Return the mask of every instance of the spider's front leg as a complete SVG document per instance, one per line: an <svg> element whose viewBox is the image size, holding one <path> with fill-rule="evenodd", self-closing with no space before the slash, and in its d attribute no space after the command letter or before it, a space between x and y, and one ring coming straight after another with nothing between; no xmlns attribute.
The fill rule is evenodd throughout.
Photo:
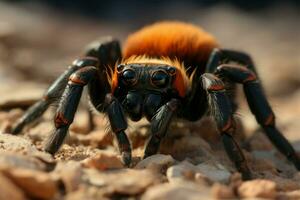
<svg viewBox="0 0 300 200"><path fill-rule="evenodd" d="M28 124L29 124L38 118L47 110L49 106L55 102L61 97L64 90L68 82L68 79L72 73L86 66L98 66L99 64L98 60L96 58L90 57L84 57L86 58L79 59L74 61L72 65L62 74L54 81L45 93L42 99L29 108L26 112L14 125L11 132L13 134L19 134L24 127Z"/></svg>
<svg viewBox="0 0 300 200"><path fill-rule="evenodd" d="M105 98L105 103L104 108L105 106L105 111L108 115L109 120L111 127L112 130L116 136L120 153L121 153L122 161L123 162L125 166L130 166L131 160L131 148L130 143L126 134L125 131L128 127L127 122L124 115L123 109L121 105L117 99L110 94L107 94Z"/></svg>
<svg viewBox="0 0 300 200"><path fill-rule="evenodd" d="M73 121L80 99L82 94L83 88L91 80L95 77L98 71L97 67L91 66L86 66L73 73L69 78L69 80L60 100L58 108L55 117L54 121L56 130L51 136L48 141L45 147L45 151L46 151L52 154L56 153L62 144L70 126Z"/></svg>
<svg viewBox="0 0 300 200"><path fill-rule="evenodd" d="M160 146L161 141L164 136L165 136L170 123L174 115L177 111L179 106L179 100L175 99L173 99L161 107L159 109L156 114L155 114L151 120L151 131L152 135L146 146L144 156L144 158L156 154Z"/></svg>
<svg viewBox="0 0 300 200"><path fill-rule="evenodd" d="M223 142L226 151L229 157L235 165L239 172L241 172L242 176L244 180L251 179L251 172L248 167L247 162L239 146L232 136L232 134L235 128L234 123L232 107L229 99L226 93L224 83L217 77L212 74L206 73L201 76L203 88L207 91L208 98L210 109L215 120Z"/></svg>

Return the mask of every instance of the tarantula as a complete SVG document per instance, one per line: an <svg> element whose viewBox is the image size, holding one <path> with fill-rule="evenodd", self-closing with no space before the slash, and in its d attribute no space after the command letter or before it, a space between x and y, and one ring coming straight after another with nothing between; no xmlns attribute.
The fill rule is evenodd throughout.
<svg viewBox="0 0 300 200"><path fill-rule="evenodd" d="M50 86L43 98L31 107L19 120L13 128L12 133L16 134L20 132L24 126L40 116L48 108L50 104L60 99L54 120L56 129L45 147L45 151L53 154L57 152L63 141L74 118L84 86L88 85L88 92L91 103L98 111L106 113L110 123L111 129L115 135L124 164L128 166L131 162L131 146L125 132L127 128L126 116L134 121L138 121L144 116L150 121L152 134L145 148L144 158L157 153L162 139L165 135L172 119L176 117L192 121L200 120L209 110L215 121L226 151L228 155L244 179L251 179L252 175L242 151L232 135L235 129L233 115L236 109L233 89L236 84L242 84L250 109L270 140L295 166L299 171L300 167L300 160L292 146L276 127L274 114L265 96L252 60L246 53L220 48L214 37L200 28L193 25L181 22L160 22L145 27L129 36L122 53L119 41L109 37L94 43L88 47L84 57L77 60Z"/></svg>

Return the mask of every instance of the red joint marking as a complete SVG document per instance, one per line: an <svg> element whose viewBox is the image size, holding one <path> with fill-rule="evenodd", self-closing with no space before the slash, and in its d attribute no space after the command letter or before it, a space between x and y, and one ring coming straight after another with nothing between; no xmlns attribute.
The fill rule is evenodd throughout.
<svg viewBox="0 0 300 200"><path fill-rule="evenodd" d="M275 117L274 114L270 114L267 118L264 124L265 125L267 126L270 125L274 124Z"/></svg>
<svg viewBox="0 0 300 200"><path fill-rule="evenodd" d="M81 85L85 85L86 83L79 78L78 77L76 74L72 74L74 75L70 75L72 76L68 79L73 83L80 84Z"/></svg>
<svg viewBox="0 0 300 200"><path fill-rule="evenodd" d="M257 78L255 74L254 73L250 73L248 77L244 80L243 79L243 83L250 82L251 81L255 81Z"/></svg>
<svg viewBox="0 0 300 200"><path fill-rule="evenodd" d="M62 126L60 125L65 125L69 124L69 121L65 118L61 112L57 113L57 114L55 118L55 123L57 127Z"/></svg>
<svg viewBox="0 0 300 200"><path fill-rule="evenodd" d="M210 90L215 91L224 90L225 89L224 85L216 84L217 85L212 85L207 89Z"/></svg>
<svg viewBox="0 0 300 200"><path fill-rule="evenodd" d="M130 145L126 143L120 143L122 153L123 151L127 152L130 151Z"/></svg>
<svg viewBox="0 0 300 200"><path fill-rule="evenodd" d="M232 123L232 118L229 118L229 119L221 130L223 132L227 131L230 127L231 129Z"/></svg>

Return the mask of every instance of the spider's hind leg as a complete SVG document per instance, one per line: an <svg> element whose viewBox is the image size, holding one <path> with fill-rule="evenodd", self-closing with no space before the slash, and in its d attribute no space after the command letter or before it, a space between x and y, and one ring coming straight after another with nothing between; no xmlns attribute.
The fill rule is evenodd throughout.
<svg viewBox="0 0 300 200"><path fill-rule="evenodd" d="M300 169L300 159L292 146L288 141L277 128L275 124L275 116L267 100L262 87L255 73L249 69L245 67L236 66L232 65L221 65L217 68L216 75L226 77L235 82L243 84L244 93L245 93L247 101L251 111L255 116L256 120L261 126L269 139L277 148L280 152L286 156L288 160L292 162L299 171Z"/></svg>
<svg viewBox="0 0 300 200"><path fill-rule="evenodd" d="M209 60L206 67L206 72L209 73L214 73L217 69L218 66L226 62L237 62L245 66L251 70L256 74L257 74L254 63L251 57L247 54L243 52L227 49L223 49L215 48L212 52L210 56Z"/></svg>
<svg viewBox="0 0 300 200"><path fill-rule="evenodd" d="M243 84L244 90L251 112L255 115L257 122L261 125L265 132L267 136L280 152L284 154L295 166L300 171L300 159L292 146L288 141L276 127L275 124L275 117L273 112L267 100L262 86L259 80L253 61L249 55L238 51L223 49L214 49L210 57L206 70L208 72L216 74L220 78L228 80L233 83L238 83ZM241 66L229 64L223 64L224 61L234 61L242 64Z"/></svg>
<svg viewBox="0 0 300 200"><path fill-rule="evenodd" d="M206 73L201 76L202 82L203 87L207 93L209 103L209 107L212 114L217 125L218 131L220 132L222 141L225 149L228 155L231 160L235 165L238 171L241 172L243 179L247 180L252 178L251 172L247 165L247 161L243 153L238 144L234 139L232 135L235 129L233 115L233 110L223 82L223 81L214 75L212 74Z"/></svg>

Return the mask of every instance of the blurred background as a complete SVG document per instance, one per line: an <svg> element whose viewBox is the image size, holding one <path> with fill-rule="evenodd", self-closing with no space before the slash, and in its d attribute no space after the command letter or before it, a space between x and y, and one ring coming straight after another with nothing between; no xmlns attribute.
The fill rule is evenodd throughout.
<svg viewBox="0 0 300 200"><path fill-rule="evenodd" d="M92 41L102 36L112 35L124 42L128 34L145 25L160 20L181 20L199 25L214 35L222 46L247 52L253 57L268 95L276 110L282 110L276 100L290 100L289 98L298 94L300 86L300 28L299 24L300 14L300 1L294 0L279 1L263 0L244 1L238 0L199 0L181 1L177 0L171 1L164 0L140 1L124 1L92 0L88 1L80 0L69 1L49 0L40 1L28 0L8 0L0 2L0 93L3 99L15 93L25 92L28 97L28 92L25 88L33 86L31 97L39 97L46 86L56 78L73 60L82 55L84 47Z"/></svg>
<svg viewBox="0 0 300 200"><path fill-rule="evenodd" d="M28 0L8 0L0 2L0 83L4 84L22 80L42 83L46 84L52 81L60 73L75 59L81 55L83 49L89 42L106 35L111 35L124 41L129 33L147 24L160 20L181 20L193 23L202 27L216 36L219 41L224 47L242 50L248 52L253 56L269 95L284 95L295 91L300 85L300 47L300 28L299 23L300 11L300 1L294 0L278 1L270 0L255 0L251 1L233 0L199 0L181 1L177 0L171 1L164 0L158 1L124 1L92 0L88 1L80 0L69 1L49 0L40 1Z"/></svg>

